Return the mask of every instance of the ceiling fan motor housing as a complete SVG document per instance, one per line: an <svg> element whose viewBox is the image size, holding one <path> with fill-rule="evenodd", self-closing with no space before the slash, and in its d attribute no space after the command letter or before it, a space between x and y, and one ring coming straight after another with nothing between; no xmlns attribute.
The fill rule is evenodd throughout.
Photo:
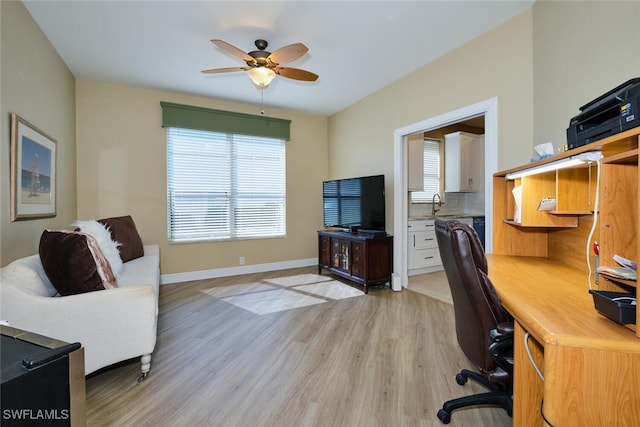
<svg viewBox="0 0 640 427"><path fill-rule="evenodd" d="M256 39L254 43L258 50L265 50L268 45L268 43L266 40L260 39Z"/></svg>
<svg viewBox="0 0 640 427"><path fill-rule="evenodd" d="M255 59L255 63L247 61L247 66L271 66L276 65L267 59L271 54L271 52L265 50L268 45L267 41L261 39L257 39L254 43L258 50L249 52L248 55Z"/></svg>

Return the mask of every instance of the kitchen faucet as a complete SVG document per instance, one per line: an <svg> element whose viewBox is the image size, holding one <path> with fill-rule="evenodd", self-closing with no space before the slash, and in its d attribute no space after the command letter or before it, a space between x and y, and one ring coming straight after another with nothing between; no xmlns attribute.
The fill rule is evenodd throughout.
<svg viewBox="0 0 640 427"><path fill-rule="evenodd" d="M436 196L438 200L437 202L439 207L441 207L442 205L441 198L439 194L437 193L435 193L432 198L432 217L435 217L436 212L440 210L439 208L437 210L436 207Z"/></svg>

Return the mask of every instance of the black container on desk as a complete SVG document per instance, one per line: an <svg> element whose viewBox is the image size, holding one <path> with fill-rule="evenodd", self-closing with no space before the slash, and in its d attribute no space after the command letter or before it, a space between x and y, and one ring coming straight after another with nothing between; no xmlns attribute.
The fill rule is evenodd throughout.
<svg viewBox="0 0 640 427"><path fill-rule="evenodd" d="M636 299L634 295L629 293L609 291L590 290L590 292L593 296L595 308L604 316L620 324L636 324L636 305L631 304L632 299Z"/></svg>

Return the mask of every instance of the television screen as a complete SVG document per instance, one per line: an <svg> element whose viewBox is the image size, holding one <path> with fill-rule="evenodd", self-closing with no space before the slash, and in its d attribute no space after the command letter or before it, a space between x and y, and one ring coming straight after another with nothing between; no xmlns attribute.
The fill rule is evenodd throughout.
<svg viewBox="0 0 640 427"><path fill-rule="evenodd" d="M373 176L323 181L323 214L325 227L339 227L355 231L359 229L366 230L385 230L385 206L384 175Z"/></svg>

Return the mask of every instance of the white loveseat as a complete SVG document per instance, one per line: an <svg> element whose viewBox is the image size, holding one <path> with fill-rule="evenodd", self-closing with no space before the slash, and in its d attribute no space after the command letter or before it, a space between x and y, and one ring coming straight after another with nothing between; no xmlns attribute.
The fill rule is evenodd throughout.
<svg viewBox="0 0 640 427"><path fill-rule="evenodd" d="M144 245L144 256L124 263L115 288L63 296L59 296L45 272L38 254L16 260L0 270L0 320L7 321L10 326L72 343L81 342L85 352L85 374L89 374L109 365L140 356L142 373L140 380L144 379L150 370L151 354L155 348L157 324L160 271L159 266L159 247L155 245Z"/></svg>

